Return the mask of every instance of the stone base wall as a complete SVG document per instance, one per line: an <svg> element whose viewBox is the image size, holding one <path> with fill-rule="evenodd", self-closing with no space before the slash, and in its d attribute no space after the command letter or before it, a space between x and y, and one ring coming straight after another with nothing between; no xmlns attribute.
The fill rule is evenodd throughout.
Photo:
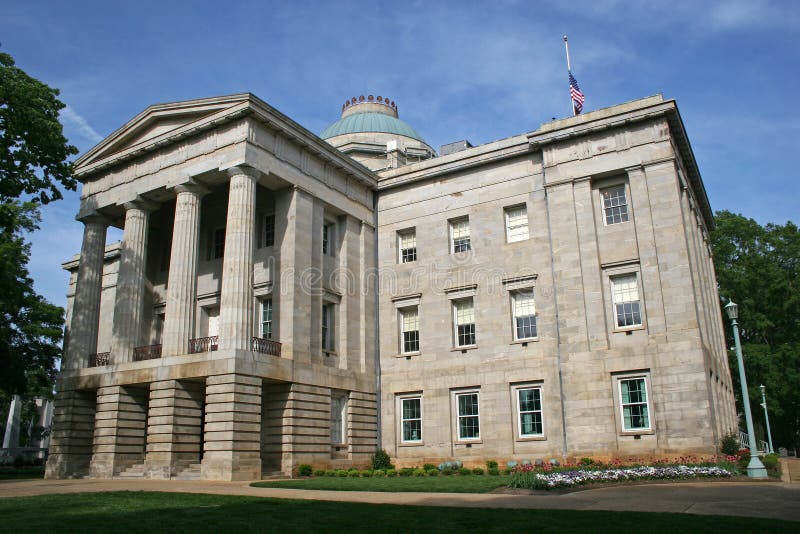
<svg viewBox="0 0 800 534"><path fill-rule="evenodd" d="M88 474L90 461L92 456L96 406L96 395L94 391L79 391L74 390L57 392L55 399L53 421L45 478L50 479L58 479L79 477Z"/></svg>
<svg viewBox="0 0 800 534"><path fill-rule="evenodd" d="M97 392L97 407L94 431L94 448L90 466L90 473L93 478L111 478L131 466L144 461L146 438L148 391L147 387L127 386L109 386L99 388Z"/></svg>

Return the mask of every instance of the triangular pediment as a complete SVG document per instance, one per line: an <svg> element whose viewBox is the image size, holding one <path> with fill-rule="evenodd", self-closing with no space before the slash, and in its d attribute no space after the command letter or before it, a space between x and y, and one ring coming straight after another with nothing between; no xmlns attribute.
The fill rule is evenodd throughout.
<svg viewBox="0 0 800 534"><path fill-rule="evenodd" d="M156 142L162 143L169 142L170 137L183 133L187 129L223 115L228 111L233 112L247 104L251 95L245 93L234 95L164 104L150 106L75 161L76 172L127 152L134 151Z"/></svg>

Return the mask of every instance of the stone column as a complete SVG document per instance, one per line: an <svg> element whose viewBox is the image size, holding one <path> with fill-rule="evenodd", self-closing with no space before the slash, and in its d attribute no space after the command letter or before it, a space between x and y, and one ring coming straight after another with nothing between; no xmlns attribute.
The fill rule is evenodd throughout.
<svg viewBox="0 0 800 534"><path fill-rule="evenodd" d="M248 167L234 167L228 170L230 178L229 194L223 264L220 315L220 350L234 349L249 350L251 337L253 336L253 261L255 226L256 187L259 171Z"/></svg>
<svg viewBox="0 0 800 534"><path fill-rule="evenodd" d="M72 309L65 350L65 359L64 368L72 370L85 367L88 362L88 354L96 352L99 326L100 303L102 287L102 279L107 223L99 214L82 219L85 226Z"/></svg>
<svg viewBox="0 0 800 534"><path fill-rule="evenodd" d="M175 187L177 194L169 268L167 290L163 348L163 356L181 355L188 352L188 340L194 337L196 302L197 268L199 239L201 198L208 190L192 182Z"/></svg>
<svg viewBox="0 0 800 534"><path fill-rule="evenodd" d="M22 401L20 395L13 395L10 405L3 442L3 449L15 449L19 447L20 422L21 416Z"/></svg>
<svg viewBox="0 0 800 534"><path fill-rule="evenodd" d="M67 390L58 392L55 398L47 464L45 478L50 479L69 478L81 476L88 474L90 460L92 456L97 397L94 391Z"/></svg>
<svg viewBox="0 0 800 534"><path fill-rule="evenodd" d="M124 203L126 212L118 275L113 322L112 363L132 362L134 347L143 344L142 332L142 319L145 282L146 255L149 219L149 214L153 207L141 201Z"/></svg>

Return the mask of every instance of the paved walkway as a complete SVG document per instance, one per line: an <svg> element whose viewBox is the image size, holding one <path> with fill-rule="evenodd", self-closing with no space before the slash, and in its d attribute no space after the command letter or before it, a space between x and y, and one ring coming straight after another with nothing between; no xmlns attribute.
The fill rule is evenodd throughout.
<svg viewBox="0 0 800 534"><path fill-rule="evenodd" d="M486 494L418 493L345 492L250 487L249 483L237 482L131 480L20 480L16 481L0 481L0 497L62 493L117 491L159 491L252 496L388 504L464 507L594 510L669 512L714 515L745 516L800 521L800 485L774 482L693 482L609 487L562 494L528 495Z"/></svg>

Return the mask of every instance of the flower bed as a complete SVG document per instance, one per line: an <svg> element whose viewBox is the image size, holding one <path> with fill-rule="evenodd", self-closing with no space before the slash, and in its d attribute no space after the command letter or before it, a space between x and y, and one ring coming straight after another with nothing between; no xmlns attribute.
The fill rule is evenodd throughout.
<svg viewBox="0 0 800 534"><path fill-rule="evenodd" d="M568 488L586 484L638 480L672 480L701 478L725 478L730 477L734 474L727 469L717 466L692 466L682 465L660 466L641 466L622 468L600 469L577 469L545 472L537 472L532 465L516 466L512 472L510 487L532 489L545 489Z"/></svg>

